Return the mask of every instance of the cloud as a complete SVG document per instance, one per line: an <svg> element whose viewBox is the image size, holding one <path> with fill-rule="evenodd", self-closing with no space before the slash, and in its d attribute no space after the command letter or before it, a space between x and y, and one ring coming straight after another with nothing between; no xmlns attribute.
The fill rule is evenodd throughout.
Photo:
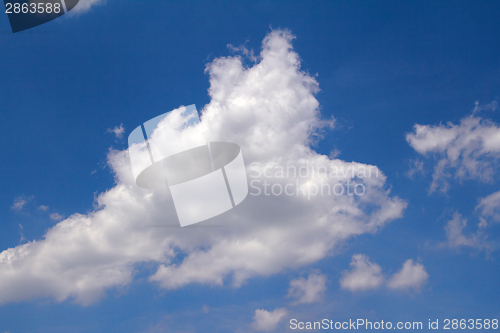
<svg viewBox="0 0 500 333"><path fill-rule="evenodd" d="M430 192L440 189L445 194L450 186L448 180L453 177L459 180L468 179L473 179L485 182L490 182L496 172L500 155L500 127L492 121L478 117L474 113L462 119L458 125L450 122L445 125L414 125L414 132L406 135L406 141L421 155L432 154L436 157L437 162L434 168L433 180L430 188ZM476 105L475 111L480 106ZM488 109L494 109L490 105Z"/></svg>
<svg viewBox="0 0 500 333"><path fill-rule="evenodd" d="M20 225L19 223L20 231L20 242L23 242L25 239L23 232L24 228L21 223Z"/></svg>
<svg viewBox="0 0 500 333"><path fill-rule="evenodd" d="M423 265L419 263L414 263L412 259L408 259L403 265L402 269L392 276L388 281L387 286L392 289L399 289L401 290L413 288L414 289L418 289L427 281L429 276L425 269Z"/></svg>
<svg viewBox="0 0 500 333"><path fill-rule="evenodd" d="M416 174L424 174L424 162L418 159L414 160L411 160L410 158L409 165L409 169L406 173L406 176L407 174L408 178L413 179Z"/></svg>
<svg viewBox="0 0 500 333"><path fill-rule="evenodd" d="M11 207L11 209L20 211L21 210L23 209L29 200L25 199L24 199L20 197L15 199L13 204Z"/></svg>
<svg viewBox="0 0 500 333"><path fill-rule="evenodd" d="M462 218L462 217L459 213L455 213L452 219L449 221L445 227L445 229L447 240L447 245L451 248L459 248L465 246L480 249L489 248L489 245L486 240L484 233L480 230L467 236L463 232L463 231L467 225L467 220Z"/></svg>
<svg viewBox="0 0 500 333"><path fill-rule="evenodd" d="M278 324L287 314L287 310L284 308L278 308L271 312L270 312L263 309L259 309L255 310L255 315L253 318L253 326L257 331L261 331L270 332L276 329Z"/></svg>
<svg viewBox="0 0 500 333"><path fill-rule="evenodd" d="M380 287L384 281L381 267L377 264L371 263L366 255L360 254L354 254L350 266L353 268L349 271L343 271L340 281L340 285L342 289L347 289L351 291L363 291Z"/></svg>
<svg viewBox="0 0 500 333"><path fill-rule="evenodd" d="M211 285L231 285L238 287L250 278L280 273L284 270L304 267L333 254L347 239L366 233L374 233L391 221L402 216L407 203L389 193L384 173L375 166L329 158L311 149L322 129L330 127L331 122L320 119L319 104L314 95L319 89L315 79L300 69L300 58L293 50L291 32L284 30L273 30L264 39L258 62L246 67L239 56L217 58L205 68L210 77L210 102L202 110L201 122L185 131L186 140L205 137L212 141L225 141L237 143L241 147L250 181L270 181L281 186L300 184L294 195L250 195L237 207L204 223L222 226L217 228L180 228L170 192L146 190L137 187L132 176L128 151L110 150L108 164L115 177L115 186L97 197L95 210L86 214L73 214L47 231L43 238L3 251L0 255L0 303L44 297L50 297L60 301L70 298L81 304L89 304L104 296L107 289L119 288L131 283L138 264L146 262L159 267L149 279L163 289L174 289L195 283ZM261 172L277 165L286 165L297 169L306 165L347 171L336 177L325 177L313 172L301 177L291 175L269 179ZM307 190L323 188L327 186L351 187L351 193L313 195ZM166 120L159 125L170 129L169 121L176 118L185 108L181 107L171 112ZM353 186L362 186L364 195L352 195ZM369 169L373 172L371 177L359 177L359 172ZM172 142L162 140L159 144L168 150ZM169 228L150 227L169 224Z"/></svg>
<svg viewBox="0 0 500 333"><path fill-rule="evenodd" d="M495 111L499 109L499 106L497 101L496 100L484 105L481 105L478 100L475 102L475 106L472 112L473 114L477 113L481 111Z"/></svg>
<svg viewBox="0 0 500 333"><path fill-rule="evenodd" d="M53 213L49 215L51 216L49 217L53 220L54 220L58 221L63 219L64 217L64 216L57 213Z"/></svg>
<svg viewBox="0 0 500 333"><path fill-rule="evenodd" d="M480 201L475 210L480 210L482 215L491 219L496 222L500 222L500 190L484 198L480 199Z"/></svg>
<svg viewBox="0 0 500 333"><path fill-rule="evenodd" d="M120 126L115 126L115 127L111 129L112 128L107 129L107 133L114 133L115 137L120 139L123 138L123 135L125 131L125 129L123 126L123 124L120 124Z"/></svg>
<svg viewBox="0 0 500 333"><path fill-rule="evenodd" d="M320 274L310 273L307 279L302 277L298 279L291 280L290 285L288 293L288 297L296 298L297 299L293 304L313 303L320 302L324 293L326 289L326 283L327 279L326 275Z"/></svg>
<svg viewBox="0 0 500 333"><path fill-rule="evenodd" d="M44 211L48 211L49 207L45 205L40 205L38 208L39 210Z"/></svg>
<svg viewBox="0 0 500 333"><path fill-rule="evenodd" d="M92 7L96 5L105 4L107 0L80 0L75 8L68 13L73 14L83 13L88 11L93 8Z"/></svg>

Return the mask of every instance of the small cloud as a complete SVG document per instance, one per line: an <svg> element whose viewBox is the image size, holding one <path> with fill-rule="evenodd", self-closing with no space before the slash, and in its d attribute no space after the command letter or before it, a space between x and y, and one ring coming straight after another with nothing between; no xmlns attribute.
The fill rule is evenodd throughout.
<svg viewBox="0 0 500 333"><path fill-rule="evenodd" d="M334 159L341 154L341 151L335 148L336 149L331 150L330 155L329 153L329 158L333 160Z"/></svg>
<svg viewBox="0 0 500 333"><path fill-rule="evenodd" d="M342 289L347 289L351 291L362 291L370 289L374 289L380 287L384 280L381 272L382 270L379 264L371 263L366 255L360 254L354 254L350 266L352 267L351 271L343 271L340 281L340 285Z"/></svg>
<svg viewBox="0 0 500 333"><path fill-rule="evenodd" d="M476 102L475 108L471 114L461 119L458 124L449 123L434 125L425 125L415 124L413 132L406 135L406 139L409 145L422 156L432 158L434 163L433 179L429 189L429 193L439 190L445 195L451 186L449 180L454 179L460 181L469 179L487 183L493 182L499 169L500 153L500 125L489 119L483 119L476 114L481 110L498 110L498 103L494 101L482 106Z"/></svg>
<svg viewBox="0 0 500 333"><path fill-rule="evenodd" d="M120 124L120 126L117 126L111 129L112 128L107 129L107 133L115 133L113 134L117 137L115 138L122 139L123 137L123 135L125 131L125 129L123 126L123 124Z"/></svg>
<svg viewBox="0 0 500 333"><path fill-rule="evenodd" d="M419 263L414 263L412 259L408 259L403 265L402 269L392 276L386 285L391 289L400 289L400 290L413 288L418 290L428 279L429 275L426 271L423 265Z"/></svg>
<svg viewBox="0 0 500 333"><path fill-rule="evenodd" d="M50 218L53 220L58 221L62 220L64 217L64 216L57 213L52 213L51 215L50 213Z"/></svg>
<svg viewBox="0 0 500 333"><path fill-rule="evenodd" d="M424 174L424 168L423 170L424 162L418 159L414 160L411 160L410 158L409 165L409 169L406 173L407 177L411 179L417 174Z"/></svg>
<svg viewBox="0 0 500 333"><path fill-rule="evenodd" d="M475 102L475 106L472 112L474 114L481 111L495 111L500 108L499 107L498 103L496 100L484 105L481 105L478 100Z"/></svg>
<svg viewBox="0 0 500 333"><path fill-rule="evenodd" d="M476 211L481 209L481 214L485 217L491 217L495 222L500 222L500 190L484 198L482 198L476 208ZM483 223L486 224L486 221Z"/></svg>
<svg viewBox="0 0 500 333"><path fill-rule="evenodd" d="M19 224L20 230L20 242L24 241L25 239L23 232L24 226L23 228L22 224Z"/></svg>
<svg viewBox="0 0 500 333"><path fill-rule="evenodd" d="M202 308L202 312L206 314L206 312L207 314L210 310L209 306L205 305L203 305Z"/></svg>
<svg viewBox="0 0 500 333"><path fill-rule="evenodd" d="M18 210L18 211L22 210L29 200L30 199L24 199L20 197L16 199L15 199L13 204L11 207L11 209Z"/></svg>
<svg viewBox="0 0 500 333"><path fill-rule="evenodd" d="M467 246L477 248L482 248L484 244L482 244L481 237L480 233L473 234L469 236L463 235L463 230L467 224L467 220L462 218L462 217L459 213L455 213L452 219L448 223L445 228L447 239L448 246L451 248L458 248L463 246Z"/></svg>
<svg viewBox="0 0 500 333"><path fill-rule="evenodd" d="M255 310L255 314L253 318L253 326L256 330L261 331L268 332L272 331L276 329L277 325L287 314L287 310L284 308L278 308L271 312L270 312L263 309L259 309Z"/></svg>
<svg viewBox="0 0 500 333"><path fill-rule="evenodd" d="M45 205L40 205L38 208L39 210L44 211L48 211L49 207Z"/></svg>
<svg viewBox="0 0 500 333"><path fill-rule="evenodd" d="M288 297L292 297L298 300L292 304L315 303L321 301L323 295L326 288L326 283L327 279L326 275L320 274L316 274L310 273L307 279L302 277L298 279L291 280L287 298Z"/></svg>
<svg viewBox="0 0 500 333"><path fill-rule="evenodd" d="M488 224L485 218L481 217L480 218L480 223L478 223L478 227L480 228L484 228L488 227Z"/></svg>

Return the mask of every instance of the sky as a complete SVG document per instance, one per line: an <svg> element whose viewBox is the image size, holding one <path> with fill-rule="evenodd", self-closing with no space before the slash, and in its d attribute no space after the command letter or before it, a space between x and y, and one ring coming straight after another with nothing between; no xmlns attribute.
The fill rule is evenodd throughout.
<svg viewBox="0 0 500 333"><path fill-rule="evenodd" d="M438 331L445 331L446 320L499 320L500 181L498 172L500 153L500 3L493 1L434 2L428 1L154 1L82 0L74 10L54 21L13 34L6 15L0 15L0 99L1 145L0 332L296 332L292 322L348 321L423 322L423 330L438 319ZM180 112L194 103L201 117L188 139L206 136L212 141L234 142L240 146L247 172L249 196L236 207L195 227L181 228L169 190L144 190L135 183L128 153L128 136L138 125L168 111ZM304 167L305 175L279 171ZM316 193L325 186L343 192ZM291 195L281 192L290 183ZM167 150L172 142L160 142Z"/></svg>

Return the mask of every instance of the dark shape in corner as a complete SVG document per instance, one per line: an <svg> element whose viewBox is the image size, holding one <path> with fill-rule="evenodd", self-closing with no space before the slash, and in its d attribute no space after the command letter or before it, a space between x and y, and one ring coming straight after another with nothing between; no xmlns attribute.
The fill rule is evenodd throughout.
<svg viewBox="0 0 500 333"><path fill-rule="evenodd" d="M79 0L4 0L5 9L8 16L13 33L14 33L29 29L53 20L65 14L65 10L64 5L66 5L66 12L70 11L78 4Z"/></svg>

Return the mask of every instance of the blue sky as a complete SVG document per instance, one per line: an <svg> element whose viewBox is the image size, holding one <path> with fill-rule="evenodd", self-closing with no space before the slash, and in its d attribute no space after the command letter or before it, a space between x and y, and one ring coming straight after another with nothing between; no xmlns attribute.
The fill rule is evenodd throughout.
<svg viewBox="0 0 500 333"><path fill-rule="evenodd" d="M266 237L273 229L293 238L322 212L346 203L338 198L323 198L295 205L280 198L248 197L240 209L217 218L218 223L242 219L253 227L249 235L241 225L225 227L225 231L199 243L188 241L202 236L190 229L164 248L161 240L179 235L167 228L158 228L148 244L159 253L135 251L125 262L130 274L99 288L100 295L87 298L94 287L83 286L79 295L70 280L57 280L57 275L82 276L99 266L101 249L82 247L73 260L50 264L53 257L30 245L40 256L25 263L21 251L12 255L19 261L8 268L5 251L0 276L0 332L217 332L290 331L289 320L318 321L327 318L338 321L361 318L398 322L454 319L500 319L498 245L499 180L497 171L500 148L498 97L500 93L500 5L496 2L353 2L292 1L288 2L80 1L81 10L27 31L12 34L6 14L0 16L0 112L2 149L0 207L2 214L1 250L18 249L34 240L43 245L48 230L73 215L72 237L78 237L77 227L83 218L105 208L95 200L103 194L104 207L125 204L115 193L122 186L138 197L147 195L128 184L124 155L108 153L126 151L128 134L142 122L183 105L195 104L202 113L219 115L229 138L238 141L236 126L274 130L265 120L266 113L284 129L287 125L280 110L245 107L226 115L217 109L233 97L255 97L257 104L276 95L281 105L297 106L292 98L284 98L276 84L267 86L266 75L252 83L241 77L231 78L228 69L239 67L234 62L216 63L220 57L241 57L247 71L268 60L262 72L287 78L293 95L308 97L308 104L296 111L314 123L335 118L334 128L324 127L321 139L311 145L313 151L343 162L377 166L386 178L373 186L362 231L324 241L325 252L301 263L292 256L269 257L269 265L241 271L239 263L262 260L236 249L232 264L213 275L222 279L221 285L203 273L185 273L197 265L190 257L197 251L209 251L232 239L261 241L273 253L279 252ZM128 250L127 231L150 230L155 218L130 215L121 234L115 230L122 218L118 209L109 211L115 233L100 235ZM260 53L264 38L283 44L291 33L293 49L281 51L301 57L300 70L279 57ZM288 151L287 141L301 143L295 131L282 132L289 140L268 140L264 150L275 157ZM392 216L373 229L367 227L378 207L392 202L401 209L387 208ZM239 143L246 160L265 161L256 149L257 138ZM138 211L160 207L170 197L158 193L153 207L137 198ZM54 233L54 242L63 244L57 251L70 253L72 241ZM256 64L227 44L260 54ZM232 93L225 97L207 92L212 82ZM292 84L303 79L316 79L319 90ZM306 255L315 242L298 239ZM178 253L168 262L161 257L171 249ZM166 204L165 222L170 224L172 205ZM240 124L236 121L255 116L260 122ZM317 99L320 117L307 113L315 108L313 96ZM288 217L287 207L298 207L297 217ZM106 231L108 221L102 216L96 222ZM121 136L109 131L122 125L124 130ZM238 274L248 274L240 286L236 282ZM175 267L159 275L160 265ZM261 87L271 93L250 95ZM328 221L333 225L342 219L333 215ZM407 274L399 274L410 258ZM293 220L294 229L287 227L287 219ZM277 29L290 29L283 37ZM355 223L347 218L342 227ZM418 133L415 124L424 125Z"/></svg>

